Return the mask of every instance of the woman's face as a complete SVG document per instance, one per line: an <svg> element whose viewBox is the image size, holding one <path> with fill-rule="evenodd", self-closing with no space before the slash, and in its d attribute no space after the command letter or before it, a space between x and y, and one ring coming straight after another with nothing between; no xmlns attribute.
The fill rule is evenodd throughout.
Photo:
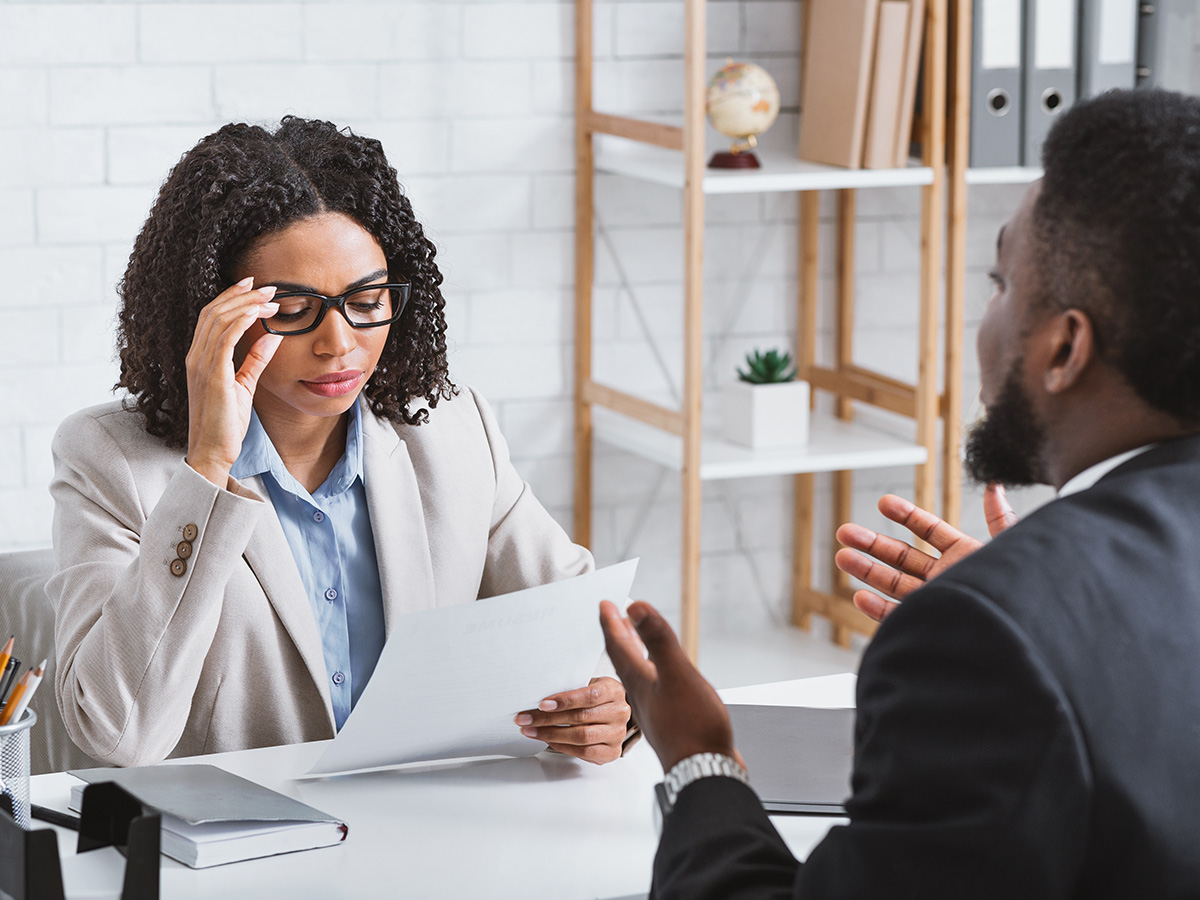
<svg viewBox="0 0 1200 900"><path fill-rule="evenodd" d="M336 309L330 309L316 329L305 334L285 336L259 380L253 404L262 420L297 420L306 417L337 417L349 409L375 370L392 326L354 329ZM330 296L341 295L353 286L388 281L386 256L376 239L352 219L340 213L324 213L297 222L280 231L264 236L251 245L234 277L239 280L253 275L255 287L278 285L281 290L307 290ZM239 366L254 341L266 332L257 321L238 342L234 359Z"/></svg>

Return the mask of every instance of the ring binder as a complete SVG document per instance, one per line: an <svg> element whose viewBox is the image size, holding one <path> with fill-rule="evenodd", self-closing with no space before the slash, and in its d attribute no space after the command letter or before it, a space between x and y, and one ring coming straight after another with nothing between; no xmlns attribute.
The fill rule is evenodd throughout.
<svg viewBox="0 0 1200 900"><path fill-rule="evenodd" d="M1195 0L1143 0L1139 5L1136 67L1137 87L1151 86L1186 92L1191 92L1192 39L1194 34Z"/></svg>
<svg viewBox="0 0 1200 900"><path fill-rule="evenodd" d="M969 158L971 167L1018 166L1021 161L1022 108L1022 78L1021 65L1022 43L1022 0L975 0L973 20L972 85Z"/></svg>
<svg viewBox="0 0 1200 900"><path fill-rule="evenodd" d="M1025 41L1023 65L1024 91L1024 108L1023 165L1040 166L1042 145L1055 118L1074 103L1076 88L1076 0L1026 0L1025 19Z"/></svg>
<svg viewBox="0 0 1200 900"><path fill-rule="evenodd" d="M1132 89L1136 82L1135 69L1139 0L1099 0L1099 2L1083 2L1080 6L1078 99L1096 96L1112 89Z"/></svg>

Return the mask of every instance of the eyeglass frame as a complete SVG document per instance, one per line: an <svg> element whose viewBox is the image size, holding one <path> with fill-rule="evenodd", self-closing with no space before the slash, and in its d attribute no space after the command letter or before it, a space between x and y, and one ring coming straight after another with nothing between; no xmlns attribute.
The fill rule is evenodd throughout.
<svg viewBox="0 0 1200 900"><path fill-rule="evenodd" d="M279 331L268 326L269 319L261 319L260 323L266 332L283 336L296 336L312 332L321 325L329 309L336 308L351 327L357 329L373 328L391 324L398 320L407 307L411 292L411 282L386 282L379 284L360 285L339 295L328 296L312 291L291 291L277 292L272 298L273 302L299 296L320 300L321 304L315 321L310 325L300 330L290 331ZM399 301L392 316L385 320L367 323L356 323L346 314L345 305L351 295L374 289L385 289L399 292Z"/></svg>

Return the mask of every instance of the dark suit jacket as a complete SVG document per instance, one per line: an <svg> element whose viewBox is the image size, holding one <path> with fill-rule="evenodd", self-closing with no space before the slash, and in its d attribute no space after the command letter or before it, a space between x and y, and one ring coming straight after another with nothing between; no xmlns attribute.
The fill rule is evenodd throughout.
<svg viewBox="0 0 1200 900"><path fill-rule="evenodd" d="M655 898L1006 898L1200 898L1200 437L1162 444L1123 464L1086 491L1050 503L914 594L885 621L863 657L858 684L855 762L849 825L834 828L802 866L790 854L749 789L729 778L706 778L684 789L666 822L654 868Z"/></svg>

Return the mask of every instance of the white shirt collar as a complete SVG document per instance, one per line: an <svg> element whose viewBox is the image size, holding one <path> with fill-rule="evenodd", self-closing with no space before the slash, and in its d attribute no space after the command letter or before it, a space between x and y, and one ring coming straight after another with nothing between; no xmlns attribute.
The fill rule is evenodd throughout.
<svg viewBox="0 0 1200 900"><path fill-rule="evenodd" d="M1151 443L1113 456L1094 465L1077 474L1066 482L1058 491L1057 497L1062 498L1082 491L1091 487L1105 475L1125 462L1156 446L1158 443Z"/></svg>

